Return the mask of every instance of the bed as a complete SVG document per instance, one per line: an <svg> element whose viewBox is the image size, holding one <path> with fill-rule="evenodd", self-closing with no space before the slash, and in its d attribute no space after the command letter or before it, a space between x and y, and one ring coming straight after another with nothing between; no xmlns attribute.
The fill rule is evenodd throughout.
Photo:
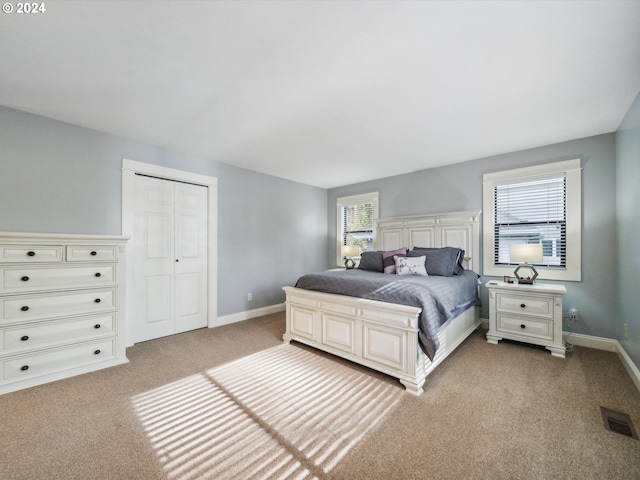
<svg viewBox="0 0 640 480"><path fill-rule="evenodd" d="M429 275L431 284L446 284L450 292L457 288L450 285L473 285L475 301L452 299L443 307L437 299L423 301L404 293L405 284L414 292L418 292L418 276L402 276L368 272L357 269L349 271L332 271L300 277L295 287L283 286L286 296L286 331L283 337L285 342L296 341L363 365L399 379L408 392L417 396L421 394L427 376L479 326L478 303L478 287L479 225L480 211L463 211L375 220L376 242L374 250L389 253L405 247L413 252L395 257L418 257L430 249L449 250L443 247L451 247L464 251L464 257L458 257L458 271L447 280L443 276ZM364 290L351 290L346 287L353 277L366 280ZM378 291L391 289L397 294L393 301L382 301ZM392 282L392 287L377 286L376 276ZM434 321L432 315L435 310L446 310L444 317ZM326 279L335 286L319 285Z"/></svg>

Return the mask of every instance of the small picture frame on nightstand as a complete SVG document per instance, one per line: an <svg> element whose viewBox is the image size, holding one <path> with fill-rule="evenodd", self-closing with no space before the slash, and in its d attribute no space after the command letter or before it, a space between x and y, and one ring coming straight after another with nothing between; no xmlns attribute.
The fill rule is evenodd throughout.
<svg viewBox="0 0 640 480"><path fill-rule="evenodd" d="M509 275L505 275L503 278L504 283L506 283L510 284L514 283L513 279L512 281Z"/></svg>

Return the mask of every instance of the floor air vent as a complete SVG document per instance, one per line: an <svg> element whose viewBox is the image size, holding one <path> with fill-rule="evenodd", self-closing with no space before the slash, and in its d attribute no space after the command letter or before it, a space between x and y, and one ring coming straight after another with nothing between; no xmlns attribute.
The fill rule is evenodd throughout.
<svg viewBox="0 0 640 480"><path fill-rule="evenodd" d="M638 436L629 415L624 413L611 410L604 407L600 407L605 428L610 431L617 433L639 440Z"/></svg>

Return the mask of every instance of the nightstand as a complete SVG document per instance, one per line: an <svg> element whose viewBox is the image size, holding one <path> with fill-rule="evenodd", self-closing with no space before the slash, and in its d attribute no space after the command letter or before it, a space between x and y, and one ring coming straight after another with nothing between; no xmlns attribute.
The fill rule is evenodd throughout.
<svg viewBox="0 0 640 480"><path fill-rule="evenodd" d="M553 356L565 358L565 348L562 335L562 309L563 297L566 293L566 288L561 285L539 284L528 285L516 283L512 284L496 281L491 281L486 284L489 294L489 329L486 335L488 343L496 344L503 339L508 339L543 346L549 350Z"/></svg>

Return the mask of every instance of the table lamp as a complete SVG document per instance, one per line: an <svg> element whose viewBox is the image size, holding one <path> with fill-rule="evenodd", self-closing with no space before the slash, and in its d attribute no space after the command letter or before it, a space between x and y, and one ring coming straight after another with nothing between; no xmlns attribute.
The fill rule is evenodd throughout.
<svg viewBox="0 0 640 480"><path fill-rule="evenodd" d="M352 269L355 267L355 263L351 257L358 256L360 253L360 249L358 245L354 245L341 246L341 254L345 259L345 269Z"/></svg>
<svg viewBox="0 0 640 480"><path fill-rule="evenodd" d="M518 244L510 246L510 262L514 262L523 263L515 269L514 274L520 284L533 284L538 275L536 269L527 262L538 263L543 262L543 249L541 244Z"/></svg>

